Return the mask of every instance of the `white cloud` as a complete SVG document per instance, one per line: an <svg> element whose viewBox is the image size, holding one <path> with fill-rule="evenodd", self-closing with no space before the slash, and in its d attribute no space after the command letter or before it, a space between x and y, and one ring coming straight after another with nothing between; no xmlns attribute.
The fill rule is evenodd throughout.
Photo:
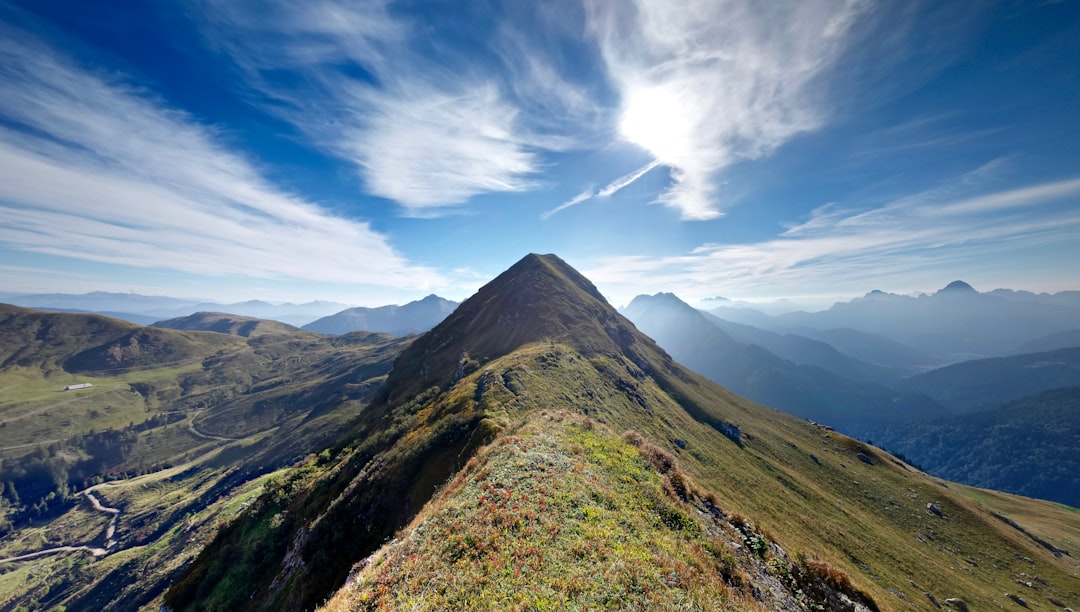
<svg viewBox="0 0 1080 612"><path fill-rule="evenodd" d="M885 278L896 289L928 289L922 281L943 282L956 273L980 273L1006 280L1002 267L1008 264L1010 254L1021 253L1060 266L1060 259L1080 261L1080 247L1074 237L1080 226L1080 208L1055 205L1080 196L1080 179L1070 179L970 197L953 194L952 199L942 199L934 192L912 196L869 211L845 210L834 203L818 208L804 223L792 226L776 238L749 244L705 244L685 254L665 257L628 256L604 259L583 271L608 295L625 300L640 292L640 287L674 292L691 301L717 295L748 297L792 297L819 294L825 286L837 294L855 295L876 287ZM1011 280L1023 285L1023 277Z"/></svg>
<svg viewBox="0 0 1080 612"><path fill-rule="evenodd" d="M94 75L18 32L6 27L0 40L0 116L20 130L0 130L0 241L15 249L95 261L204 274L315 280L406 288L438 283L442 280L433 271L410 264L366 223L335 216L317 205L279 189L264 179L248 159L226 148L224 136L113 77Z"/></svg>
<svg viewBox="0 0 1080 612"><path fill-rule="evenodd" d="M403 86L407 91L378 92L364 91L364 115L356 118L356 125L344 133L334 147L357 163L371 193L401 203L412 214L429 215L432 209L462 203L481 193L525 191L534 184L528 177L536 168L535 158L515 130L516 110L501 100L494 86L480 86L456 93L428 89L420 83L410 82Z"/></svg>
<svg viewBox="0 0 1080 612"><path fill-rule="evenodd" d="M673 184L659 201L679 210L683 219L704 220L721 216L724 202L717 192L716 174L736 161L764 157L796 135L819 127L826 119L825 101L818 85L843 50L849 30L866 7L863 1L831 2L760 3L749 0L636 0L632 2L589 1L589 24L600 45L609 72L622 96L621 137L649 151L659 162L672 168Z"/></svg>
<svg viewBox="0 0 1080 612"><path fill-rule="evenodd" d="M630 173L616 179L603 188L597 191L590 187L557 207L544 212L540 217L545 220L561 211L594 198L608 198L636 181L646 174L660 165L656 160Z"/></svg>
<svg viewBox="0 0 1080 612"><path fill-rule="evenodd" d="M596 197L596 192L591 188L589 188L561 204L560 205L541 214L541 219L546 220L555 214L563 210L592 199Z"/></svg>
<svg viewBox="0 0 1080 612"><path fill-rule="evenodd" d="M435 216L478 195L495 192L520 192L532 188L539 165L535 151L565 146L565 140L549 134L532 134L523 124L521 111L488 76L478 69L457 70L439 61L428 60L410 49L420 35L405 21L389 14L386 1L376 0L357 4L326 0L310 3L279 2L259 3L205 2L205 29L209 40L222 47L244 72L249 84L273 101L265 107L296 126L316 146L355 165L368 193L396 201L409 216ZM523 91L551 91L554 75L537 60L524 66L534 87L521 86ZM287 83L277 78L283 67L294 73ZM579 99L567 93L564 104L581 104Z"/></svg>

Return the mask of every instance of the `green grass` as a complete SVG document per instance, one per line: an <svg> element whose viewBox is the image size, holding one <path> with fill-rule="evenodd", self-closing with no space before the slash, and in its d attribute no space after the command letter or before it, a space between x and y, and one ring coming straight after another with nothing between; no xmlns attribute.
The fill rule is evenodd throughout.
<svg viewBox="0 0 1080 612"><path fill-rule="evenodd" d="M117 534L118 549L95 561L86 552L71 552L0 565L0 609L69 606L80 609L129 609L147 604L156 609L166 586L219 531L240 516L264 490L265 484L292 471L281 467L327 446L355 417L406 341L383 336L341 339L304 333L259 336L248 341L215 333L154 330L148 338L177 338L185 360L170 365L154 364L125 344L115 352L147 363L73 375L60 367L73 352L88 352L95 342L137 337L135 327L96 317L38 315L23 311L13 319L0 307L0 358L10 355L9 366L0 369L0 447L14 447L0 453L9 480L42 463L67 466L69 473L96 453L83 436L112 429L124 448L112 446L100 473L77 477L74 490L103 478L113 481L96 493L104 504L122 509ZM102 532L110 517L92 510L82 496L54 500L46 519L26 519L0 541L0 558L60 545L103 544ZM0 500L0 528L11 515L11 499ZM65 392L57 390L80 381L94 383L89 390ZM47 341L38 345L22 341L48 328ZM193 418L201 431L227 439L211 439L191 432ZM20 485L24 509L36 502ZM165 413L178 421L151 427ZM82 336L87 320L92 333Z"/></svg>
<svg viewBox="0 0 1080 612"><path fill-rule="evenodd" d="M574 415L538 415L492 445L463 471L402 534L402 539L376 555L354 585L341 591L327 606L328 610L377 609L716 609L750 605L744 594L714 578L722 569L726 548L714 555L702 544L705 528L663 493L662 478L632 445Z"/></svg>
<svg viewBox="0 0 1080 612"><path fill-rule="evenodd" d="M64 375L13 382L24 377L0 374L0 388L10 382L0 394L0 422L4 440L0 450L7 457L16 457L33 452L38 445L45 445L87 433L92 430L122 429L132 424L140 424L157 414L161 408L132 389L132 383L150 383L160 388L176 388L179 377L200 370L200 363L185 366L151 369L117 376L95 377ZM90 381L94 386L88 389L72 391L62 391L65 385Z"/></svg>
<svg viewBox="0 0 1080 612"><path fill-rule="evenodd" d="M843 573L819 561L791 556L743 517L725 517L679 468L674 457L633 433L621 437L587 417L563 411L533 411L497 438L467 465L396 538L357 569L354 582L339 591L323 608L329 611L427 609L512 610L596 610L841 609L853 596L872 606Z"/></svg>

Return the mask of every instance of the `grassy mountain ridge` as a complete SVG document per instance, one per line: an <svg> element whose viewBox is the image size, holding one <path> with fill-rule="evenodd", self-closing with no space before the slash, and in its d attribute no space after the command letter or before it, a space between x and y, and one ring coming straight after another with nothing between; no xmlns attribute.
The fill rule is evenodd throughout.
<svg viewBox="0 0 1080 612"><path fill-rule="evenodd" d="M219 350L234 349L243 345L242 341L214 335L200 335L149 328L102 316L44 312L13 306L0 304L0 368L25 368L46 373L73 372L88 373L166 365L192 360Z"/></svg>
<svg viewBox="0 0 1080 612"><path fill-rule="evenodd" d="M631 432L620 439L613 431L580 414L539 411L530 413L476 455L403 532L403 536L354 568L348 583L325 605L327 610L426 608L445 609L581 609L747 609L796 610L816 604L834 610L869 610L877 607L838 571L796 555L794 560L746 521L726 522L712 495L701 493L680 469L674 457Z"/></svg>
<svg viewBox="0 0 1080 612"><path fill-rule="evenodd" d="M181 330L210 331L244 337L299 332L300 329L282 322L217 312L198 312L190 315L156 322L153 327Z"/></svg>
<svg viewBox="0 0 1080 612"><path fill-rule="evenodd" d="M729 525L745 517L788 549L835 569L883 609L935 609L932 602L960 596L975 610L1013 605L1003 593L1022 588L1032 608L1047 608L1049 600L1080 601L1075 563L1037 544L1029 533L1067 549L1060 532L1026 524L1027 534L1000 520L978 502L878 450L817 425L756 405L685 369L610 307L585 278L554 256L530 255L478 291L439 326L416 340L397 359L380 402L360 410L356 427L322 459L278 482L210 544L169 591L165 602L173 609L225 608L308 609L320 604L344 584L354 565L377 551L422 512L438 517L446 506L425 507L442 484L454 478L487 443L505 444L520 421L537 423L544 411L563 410L582 414L617 433L629 430L675 458L682 472L703 491L710 491ZM718 573L704 572L712 582L702 588L723 597L729 590ZM616 602L632 595L633 582L614 583ZM1026 500L1014 502L1034 517L1045 504ZM418 560L448 576L441 560L431 557ZM1018 587L1017 579L1038 574L1038 585ZM625 448L605 438L611 453ZM528 587L519 586L504 593L510 598ZM524 484L530 477L516 472L513 477ZM476 586L495 586L481 576Z"/></svg>

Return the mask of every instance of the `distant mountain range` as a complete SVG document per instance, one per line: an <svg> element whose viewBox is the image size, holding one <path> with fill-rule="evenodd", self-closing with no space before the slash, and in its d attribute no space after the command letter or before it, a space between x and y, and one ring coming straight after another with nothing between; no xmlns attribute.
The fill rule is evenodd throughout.
<svg viewBox="0 0 1080 612"><path fill-rule="evenodd" d="M938 416L945 410L929 397L892 390L882 383L899 381L901 373L842 354L828 344L793 334L783 335L749 326L727 322L693 308L673 295L664 293L651 296L638 296L621 312L672 354L674 358L718 383L750 399L804 418L809 418L842 428L856 422L905 420Z"/></svg>
<svg viewBox="0 0 1080 612"><path fill-rule="evenodd" d="M1080 485L1070 471L1080 440L1080 405L1076 401L1080 380L1080 338L1076 332L1057 332L1016 345L1017 334L985 342L1001 347L1036 348L1049 347L1053 350L963 361L930 369L944 359L881 336L849 328L816 329L801 327L802 334L771 331L697 311L670 293L636 297L623 313L683 363L741 395L795 415L826 423L849 434L884 445L938 475L968 483L1075 504L1080 498ZM938 294L918 303L924 313L949 314L960 301L977 310L985 296L992 308L1032 313L1048 305L1035 298L1018 300L1014 293L982 296L963 283L954 283ZM872 314L884 320L896 305L891 298L877 296L850 308L868 318ZM974 313L969 323L972 329L994 318ZM922 323L926 330L943 324L928 320ZM1051 308L1075 309L1066 301ZM823 324L840 323L833 317Z"/></svg>
<svg viewBox="0 0 1080 612"><path fill-rule="evenodd" d="M159 296L148 296L130 293L94 292L80 295L64 294L31 294L6 296L2 301L14 305L52 311L102 314L144 325L167 319L182 317L199 312L223 312L236 315L275 320L295 326L300 326L349 307L345 304L323 301L314 301L301 304L273 304L258 300L227 304Z"/></svg>
<svg viewBox="0 0 1080 612"><path fill-rule="evenodd" d="M372 308L354 307L335 302L315 301L299 304L273 304L258 300L227 304L129 293L95 292L81 295L61 294L46 294L8 295L0 300L13 305L60 312L100 314L142 325L151 325L159 322L168 323L165 327L180 324L179 320L198 313L210 313L276 321L318 333L338 335L356 331L387 333L398 336L423 332L438 324L458 304L434 295L400 306L392 305ZM187 323L197 326L191 329L204 329L193 319Z"/></svg>
<svg viewBox="0 0 1080 612"><path fill-rule="evenodd" d="M1069 387L1080 387L1080 346L1046 352L975 360L958 363L908 378L897 385L898 389L930 396L957 414L975 412L996 407L1005 402L1050 389Z"/></svg>
<svg viewBox="0 0 1080 612"><path fill-rule="evenodd" d="M751 325L776 332L808 334L812 330L848 329L884 336L940 361L953 362L977 358L1012 354L1027 343L1048 336L1065 333L1077 334L1080 329L1080 291L1070 291L1053 294L1040 294L1002 289L981 293L963 281L955 281L935 293L916 297L873 291L860 298L834 304L830 309L819 312L792 312L771 316L753 309L724 307L712 309L711 313L725 320Z"/></svg>
<svg viewBox="0 0 1080 612"><path fill-rule="evenodd" d="M400 306L393 305L374 308L357 307L347 309L319 319L303 326L304 330L319 333L337 335L361 330L387 333L398 336L424 332L438 324L457 307L458 303L434 295L430 295L422 299Z"/></svg>

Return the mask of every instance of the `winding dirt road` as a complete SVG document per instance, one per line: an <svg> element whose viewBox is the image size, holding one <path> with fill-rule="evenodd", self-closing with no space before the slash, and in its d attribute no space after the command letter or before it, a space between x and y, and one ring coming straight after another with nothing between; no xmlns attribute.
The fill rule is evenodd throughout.
<svg viewBox="0 0 1080 612"><path fill-rule="evenodd" d="M93 490L109 483L105 483L85 489L82 493L88 500L94 509L112 516L105 530L106 548L95 547L87 545L71 545L55 547L15 556L0 559L0 563L12 562L32 559L42 556L64 552L87 551L96 557L104 556L118 544L115 538L115 533L120 514L120 509L104 506L93 494Z"/></svg>

